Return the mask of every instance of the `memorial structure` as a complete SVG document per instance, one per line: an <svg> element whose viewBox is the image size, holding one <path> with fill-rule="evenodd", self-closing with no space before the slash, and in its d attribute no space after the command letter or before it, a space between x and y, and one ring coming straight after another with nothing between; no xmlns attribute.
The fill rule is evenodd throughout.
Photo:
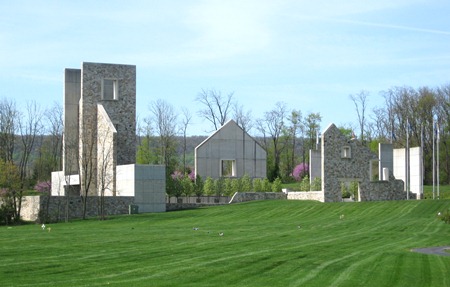
<svg viewBox="0 0 450 287"><path fill-rule="evenodd" d="M88 191L87 196L134 196L134 204L139 205L139 212L158 212L165 211L165 166L136 165L136 65L125 65L83 62L81 69L65 69L64 88L64 128L63 151L63 171L52 173L52 196L77 195L84 195L82 191Z"/></svg>
<svg viewBox="0 0 450 287"><path fill-rule="evenodd" d="M220 129L216 131L195 148L195 169L196 175L200 175L204 179L210 177L215 179L225 177L239 178L246 175L252 178L266 178L266 162L267 156L266 152L255 139L250 136L233 120L228 120Z"/></svg>

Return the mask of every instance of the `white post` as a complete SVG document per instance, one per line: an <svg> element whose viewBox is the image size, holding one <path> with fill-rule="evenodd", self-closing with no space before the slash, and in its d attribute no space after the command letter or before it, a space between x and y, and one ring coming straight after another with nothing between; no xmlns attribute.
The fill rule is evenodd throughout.
<svg viewBox="0 0 450 287"><path fill-rule="evenodd" d="M437 123L437 141L436 146L437 152L436 150L437 158L437 164L436 169L437 173L436 174L437 192L437 198L440 199L440 188L439 165L439 148L440 134L440 130L439 123Z"/></svg>
<svg viewBox="0 0 450 287"><path fill-rule="evenodd" d="M436 124L433 116L432 136L432 166L432 176L433 186L432 190L433 194L433 199L435 199L435 173L436 175L435 166L436 166L435 161L435 140Z"/></svg>

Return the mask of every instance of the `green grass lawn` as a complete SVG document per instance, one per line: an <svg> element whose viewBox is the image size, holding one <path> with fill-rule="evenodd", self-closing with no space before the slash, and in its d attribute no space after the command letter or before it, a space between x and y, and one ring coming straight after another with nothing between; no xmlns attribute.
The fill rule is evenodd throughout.
<svg viewBox="0 0 450 287"><path fill-rule="evenodd" d="M450 207L450 200L438 200L347 203L326 203L280 200L276 201L260 201L183 211L113 217L106 221L90 220L67 223L49 224L52 232L44 231L36 224L0 228L0 286L378 286L450 286L450 257L412 253L411 248L439 246L450 246L450 226L437 219L437 213Z"/></svg>
<svg viewBox="0 0 450 287"><path fill-rule="evenodd" d="M439 187L440 199L450 199L450 185L440 185ZM427 199L433 199L433 189L432 185L425 185L424 188L424 198ZM435 198L437 198L437 186L435 186Z"/></svg>

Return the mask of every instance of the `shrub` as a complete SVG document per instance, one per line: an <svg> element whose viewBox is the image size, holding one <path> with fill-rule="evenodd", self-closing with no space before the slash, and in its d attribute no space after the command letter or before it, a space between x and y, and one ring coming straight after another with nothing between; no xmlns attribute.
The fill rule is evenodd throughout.
<svg viewBox="0 0 450 287"><path fill-rule="evenodd" d="M240 192L241 190L241 180L238 178L232 180L232 186L233 194L237 192Z"/></svg>
<svg viewBox="0 0 450 287"><path fill-rule="evenodd" d="M256 192L261 192L263 191L262 180L259 178L254 178L253 181L253 190Z"/></svg>
<svg viewBox="0 0 450 287"><path fill-rule="evenodd" d="M220 179L216 179L214 183L215 185L215 194L216 196L220 196L224 194L224 179L222 178L218 178Z"/></svg>
<svg viewBox="0 0 450 287"><path fill-rule="evenodd" d="M312 182L310 187L311 191L320 191L322 189L321 184L321 178L319 177L315 177Z"/></svg>
<svg viewBox="0 0 450 287"><path fill-rule="evenodd" d="M194 184L189 176L184 176L181 181L181 182L183 193L186 196L190 196L194 191Z"/></svg>
<svg viewBox="0 0 450 287"><path fill-rule="evenodd" d="M355 200L358 198L358 187L359 185L357 181L354 181L350 183L349 187L349 191Z"/></svg>
<svg viewBox="0 0 450 287"><path fill-rule="evenodd" d="M280 178L276 178L272 185L272 191L275 192L281 192L282 188L282 182Z"/></svg>
<svg viewBox="0 0 450 287"><path fill-rule="evenodd" d="M253 186L252 185L252 181L248 174L245 174L241 179L241 191L244 192L248 192L252 191Z"/></svg>
<svg viewBox="0 0 450 287"><path fill-rule="evenodd" d="M233 194L233 187L232 183L233 179L229 178L225 178L227 179L224 179L224 185L223 189L224 195L228 196Z"/></svg>
<svg viewBox="0 0 450 287"><path fill-rule="evenodd" d="M305 176L300 183L300 191L310 191L310 183L309 176Z"/></svg>
<svg viewBox="0 0 450 287"><path fill-rule="evenodd" d="M447 210L441 213L442 212L439 212L438 217L443 221L448 224L450 224L450 209L447 209Z"/></svg>
<svg viewBox="0 0 450 287"><path fill-rule="evenodd" d="M308 175L309 167L306 163L299 163L294 169L292 173L292 177L297 181L301 181L304 177Z"/></svg>
<svg viewBox="0 0 450 287"><path fill-rule="evenodd" d="M209 195L214 195L215 193L215 186L214 181L211 177L207 177L204 183L203 190L204 190L204 194Z"/></svg>
<svg viewBox="0 0 450 287"><path fill-rule="evenodd" d="M270 192L271 190L271 184L268 178L265 178L262 182L262 191L266 192Z"/></svg>
<svg viewBox="0 0 450 287"><path fill-rule="evenodd" d="M51 182L49 181L41 181L43 182L39 182L34 186L34 190L41 193L48 193L51 189Z"/></svg>
<svg viewBox="0 0 450 287"><path fill-rule="evenodd" d="M194 192L197 197L199 197L203 195L203 188L204 184L202 178L199 176L201 175L197 175L195 180L194 187Z"/></svg>

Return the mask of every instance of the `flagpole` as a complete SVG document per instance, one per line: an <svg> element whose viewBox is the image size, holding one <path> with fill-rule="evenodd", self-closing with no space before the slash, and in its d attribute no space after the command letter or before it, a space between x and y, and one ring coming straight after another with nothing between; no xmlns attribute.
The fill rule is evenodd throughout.
<svg viewBox="0 0 450 287"><path fill-rule="evenodd" d="M423 191L424 185L423 186L424 180L424 159L423 155L424 143L424 128L422 124L421 127L421 144L420 155L421 163L420 182L420 191L419 198L416 199L420 199L424 198L424 189Z"/></svg>
<svg viewBox="0 0 450 287"><path fill-rule="evenodd" d="M406 162L405 167L405 172L406 186L407 196L407 200L409 200L409 188L410 190L409 183L409 119L407 119L406 125L406 140L405 159Z"/></svg>
<svg viewBox="0 0 450 287"><path fill-rule="evenodd" d="M435 160L435 141L436 125L434 117L433 116L432 134L432 148L433 146L432 155L432 176L433 186L432 191L433 195L433 199L435 199L435 177L436 173L435 169L436 165Z"/></svg>
<svg viewBox="0 0 450 287"><path fill-rule="evenodd" d="M440 129L439 122L437 122L437 135L436 152L437 156L436 161L437 159L436 175L437 191L437 195L438 201L440 198L440 184L439 167L439 149L440 133Z"/></svg>

